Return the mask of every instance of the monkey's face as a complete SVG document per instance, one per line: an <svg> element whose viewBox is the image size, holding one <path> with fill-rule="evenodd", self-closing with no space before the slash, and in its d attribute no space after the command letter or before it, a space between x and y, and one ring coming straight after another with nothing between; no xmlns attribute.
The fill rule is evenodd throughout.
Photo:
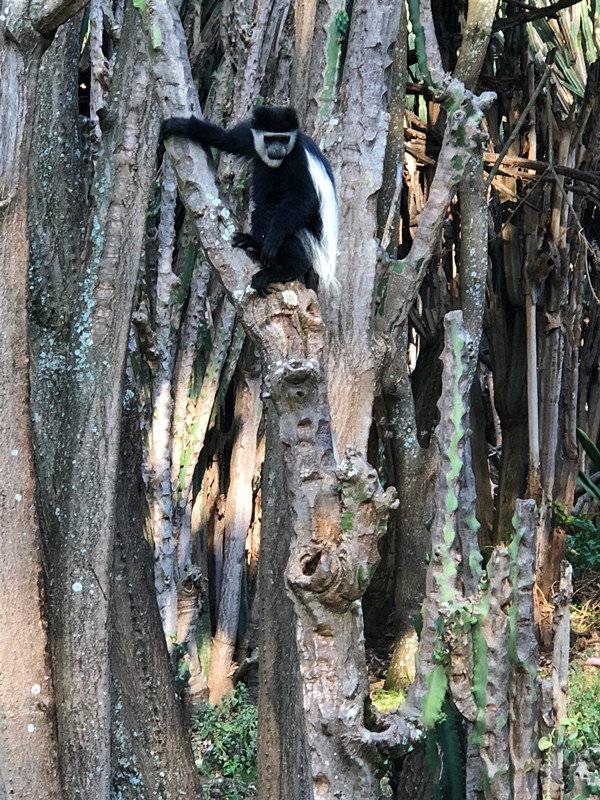
<svg viewBox="0 0 600 800"><path fill-rule="evenodd" d="M273 168L279 167L284 159L291 151L295 144L297 136L297 130L283 132L263 131L252 128L255 149L257 154L265 164Z"/></svg>

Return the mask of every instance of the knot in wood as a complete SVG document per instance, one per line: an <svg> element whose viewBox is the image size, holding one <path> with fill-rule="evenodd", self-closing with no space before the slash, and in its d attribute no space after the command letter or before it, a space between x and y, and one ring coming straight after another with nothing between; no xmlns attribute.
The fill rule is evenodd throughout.
<svg viewBox="0 0 600 800"><path fill-rule="evenodd" d="M323 379L322 373L319 363L314 359L301 359L295 358L285 361L276 362L268 377L267 384L268 390L275 403L285 400L293 406L305 406L311 403L315 396L316 387Z"/></svg>
<svg viewBox="0 0 600 800"><path fill-rule="evenodd" d="M189 594L196 593L201 588L202 582L202 573L200 568L196 565L190 564L185 568L185 572L180 584L181 590Z"/></svg>

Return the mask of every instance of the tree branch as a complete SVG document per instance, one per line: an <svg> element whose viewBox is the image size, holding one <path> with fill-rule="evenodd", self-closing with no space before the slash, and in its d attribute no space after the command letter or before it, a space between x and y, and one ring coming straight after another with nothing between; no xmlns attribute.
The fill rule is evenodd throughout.
<svg viewBox="0 0 600 800"><path fill-rule="evenodd" d="M474 91L476 86L486 53L499 0L471 0L468 5L468 9L465 30L463 35L456 65L454 72L454 77L462 81L468 89Z"/></svg>
<svg viewBox="0 0 600 800"><path fill-rule="evenodd" d="M555 17L559 11L570 7L580 2L580 0L557 0L556 3L541 8L524 11L517 15L502 19L496 20L493 27L493 31L504 30L531 22L542 18L551 17Z"/></svg>
<svg viewBox="0 0 600 800"><path fill-rule="evenodd" d="M427 202L420 215L418 227L410 252L406 258L392 263L384 298L376 320L376 327L379 332L395 337L395 332L405 319L418 293L429 262L437 245L441 228L449 203L473 157L479 150L484 137L480 128L485 111L495 99L495 94L487 92L478 97L466 90L461 82L451 78L446 77L443 98L449 109L449 122L445 133L436 171Z"/></svg>
<svg viewBox="0 0 600 800"><path fill-rule="evenodd" d="M431 0L409 0L408 7L411 24L414 33L419 69L425 81L436 84L442 79L444 72L436 36L431 6Z"/></svg>
<svg viewBox="0 0 600 800"><path fill-rule="evenodd" d="M80 11L86 4L88 0L47 0L44 2L33 2L30 7L30 17L32 26L43 36L47 38L51 38L58 27Z"/></svg>

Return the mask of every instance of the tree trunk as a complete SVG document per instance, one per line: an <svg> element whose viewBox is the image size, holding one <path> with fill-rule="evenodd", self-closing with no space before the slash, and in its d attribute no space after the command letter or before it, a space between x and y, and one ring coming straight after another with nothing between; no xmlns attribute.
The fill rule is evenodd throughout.
<svg viewBox="0 0 600 800"><path fill-rule="evenodd" d="M3 455L0 461L0 509L4 528L0 564L0 589L3 614L0 638L0 704L2 708L2 761L0 765L0 784L7 797L60 799L61 795L54 731L54 693L48 650L41 557L41 542L35 506L35 492L29 412L26 302L28 257L26 218L27 150L21 145L22 156L4 160L6 154L0 146L0 160L15 173L5 170L0 183L0 331L0 405L5 411L0 417L0 449ZM23 125L23 120L11 116L17 109L8 105L12 79L25 88L25 104L31 106L36 66L29 63L28 79L24 73L27 68L14 43L1 42L0 71L7 93L0 104L0 125L3 130Z"/></svg>
<svg viewBox="0 0 600 800"><path fill-rule="evenodd" d="M0 464L0 505L3 527L0 585L4 615L0 645L0 703L2 707L2 762L0 766L0 791L7 797L61 799L54 725L54 693L48 648L39 527L36 511L29 404L28 363L27 288L29 254L27 228L27 180L35 98L40 61L49 37L61 22L79 10L75 2L30 8L28 4L5 8L0 39L0 74L3 80L0 95L0 224L0 402L4 412L0 421L0 449L3 454ZM23 644L28 658L23 659L17 641Z"/></svg>
<svg viewBox="0 0 600 800"><path fill-rule="evenodd" d="M221 588L217 629L213 642L209 677L210 703L217 703L233 689L232 667L238 632L245 568L245 548L253 510L253 500L252 483L257 446L257 435L261 412L260 391L260 377L254 368L242 367L237 390L234 412L234 440L230 466L230 476L225 513L225 532L223 578Z"/></svg>
<svg viewBox="0 0 600 800"><path fill-rule="evenodd" d="M182 707L174 691L172 667L168 654L154 590L154 551L145 534L147 507L141 475L142 456L138 414L131 406L123 414L116 502L114 563L112 568L110 665L112 702L111 727L111 795L127 800L193 798L199 795L199 783L188 736L183 724Z"/></svg>
<svg viewBox="0 0 600 800"><path fill-rule="evenodd" d="M112 90L114 94L127 91L128 103L121 104L98 161L93 189L94 207L89 225L85 266L72 314L71 340L73 349L64 387L66 405L57 469L60 482L58 509L61 530L54 549L51 591L53 639L53 659L57 691L58 729L64 790L75 796L93 791L102 797L108 796L110 783L110 727L109 618L110 578L122 401L122 384L134 288L137 278L158 126L137 13L127 10Z"/></svg>
<svg viewBox="0 0 600 800"><path fill-rule="evenodd" d="M349 445L366 454L372 413L376 377L372 346L372 317L376 288L377 250L377 194L382 184L389 115L383 103L384 95L380 88L391 62L390 52L398 32L400 17L400 4L382 0L370 3L360 1L353 4L347 36L347 48L342 80L336 103L328 103L326 92L321 93L317 129L324 134L325 150L336 176L340 209L338 271L341 287L339 295L322 299L328 337L328 387L336 452L341 457ZM337 15L332 24L327 42L328 70L336 68L330 62L335 46L332 42L339 36Z"/></svg>
<svg viewBox="0 0 600 800"><path fill-rule="evenodd" d="M266 403L266 444L262 483L262 517L257 598L257 617L259 621L259 719L258 761L259 793L261 800L306 800L313 797L308 759L294 609L292 602L286 591L285 572L293 539L293 528L277 416L272 406Z"/></svg>

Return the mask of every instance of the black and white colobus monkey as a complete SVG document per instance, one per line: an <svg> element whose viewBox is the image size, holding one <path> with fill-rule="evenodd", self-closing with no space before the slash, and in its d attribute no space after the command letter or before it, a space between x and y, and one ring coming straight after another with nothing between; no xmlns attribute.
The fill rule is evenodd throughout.
<svg viewBox="0 0 600 800"><path fill-rule="evenodd" d="M253 276L251 286L262 296L267 296L269 283L301 279L310 288L316 289L319 282L326 290L338 286L335 275L338 219L337 200L333 176L329 163L314 141L300 131L296 111L290 107L260 107L255 109L251 118L228 130L196 118L170 118L163 123L162 134L164 138L174 135L183 136L206 147L211 147L253 160L251 235L239 233L234 238L234 246L241 247L260 261L261 269Z"/></svg>

